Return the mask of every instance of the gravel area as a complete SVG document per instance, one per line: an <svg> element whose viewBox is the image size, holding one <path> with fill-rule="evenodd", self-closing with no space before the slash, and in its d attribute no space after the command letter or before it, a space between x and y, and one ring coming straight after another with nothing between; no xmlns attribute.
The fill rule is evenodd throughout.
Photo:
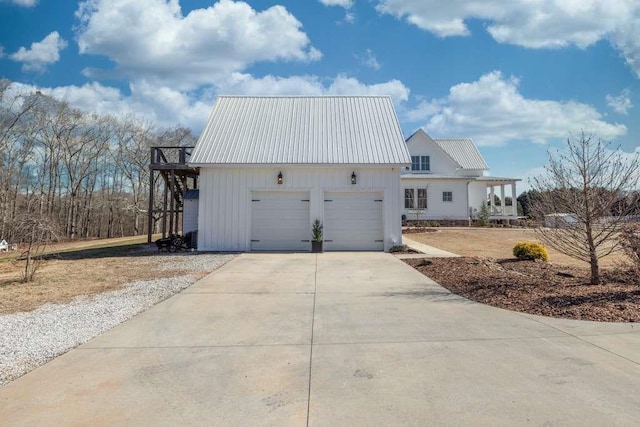
<svg viewBox="0 0 640 427"><path fill-rule="evenodd" d="M91 296L82 296L67 304L47 304L33 311L0 316L0 385L4 385L73 348L86 342L154 305L185 289L196 281L199 276L195 274L188 274L183 276L131 283L120 289ZM181 254L163 257L163 265L194 273L210 272L231 260L236 255L206 254Z"/></svg>

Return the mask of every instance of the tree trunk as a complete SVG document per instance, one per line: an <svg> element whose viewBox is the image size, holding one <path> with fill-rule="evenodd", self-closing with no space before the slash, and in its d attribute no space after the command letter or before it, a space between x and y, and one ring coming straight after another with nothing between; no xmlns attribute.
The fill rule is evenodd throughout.
<svg viewBox="0 0 640 427"><path fill-rule="evenodd" d="M598 258L595 252L595 251L591 253L590 261L591 273L591 277L590 284L593 285L599 285L600 283L599 266Z"/></svg>

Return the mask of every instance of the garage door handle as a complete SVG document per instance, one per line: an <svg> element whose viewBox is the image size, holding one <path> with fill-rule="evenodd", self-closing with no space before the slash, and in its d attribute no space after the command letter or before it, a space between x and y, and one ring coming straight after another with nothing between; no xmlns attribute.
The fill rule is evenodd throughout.
<svg viewBox="0 0 640 427"><path fill-rule="evenodd" d="M383 200L374 200L374 202L383 202Z"/></svg>
<svg viewBox="0 0 640 427"><path fill-rule="evenodd" d="M252 199L252 202L258 202L261 200L257 199Z"/></svg>
<svg viewBox="0 0 640 427"><path fill-rule="evenodd" d="M310 240L301 240L301 242L310 242Z"/></svg>
<svg viewBox="0 0 640 427"><path fill-rule="evenodd" d="M251 240L251 242L260 242L260 240Z"/></svg>
<svg viewBox="0 0 640 427"><path fill-rule="evenodd" d="M324 202L333 202L333 200L324 200Z"/></svg>
<svg viewBox="0 0 640 427"><path fill-rule="evenodd" d="M333 242L333 240L331 240L325 239L324 242Z"/></svg>
<svg viewBox="0 0 640 427"><path fill-rule="evenodd" d="M385 241L381 240L374 240L374 242L378 243L383 242Z"/></svg>
<svg viewBox="0 0 640 427"><path fill-rule="evenodd" d="M304 202L310 202L310 200L308 199L304 199L300 201Z"/></svg>

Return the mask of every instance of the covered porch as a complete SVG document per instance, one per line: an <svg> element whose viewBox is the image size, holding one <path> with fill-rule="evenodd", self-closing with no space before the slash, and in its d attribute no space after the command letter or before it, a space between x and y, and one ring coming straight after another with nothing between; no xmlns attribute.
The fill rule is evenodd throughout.
<svg viewBox="0 0 640 427"><path fill-rule="evenodd" d="M497 220L518 220L517 203L517 195L516 184L520 179L497 177L487 177L482 177L478 180L482 182L486 185L487 191L486 203L489 211L489 219L494 221ZM496 200L496 196L499 196L499 206ZM507 203L506 197L510 197L510 203Z"/></svg>

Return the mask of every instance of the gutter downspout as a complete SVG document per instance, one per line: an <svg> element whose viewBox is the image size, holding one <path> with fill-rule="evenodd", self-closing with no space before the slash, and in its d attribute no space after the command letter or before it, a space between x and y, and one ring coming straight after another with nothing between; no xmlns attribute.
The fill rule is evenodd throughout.
<svg viewBox="0 0 640 427"><path fill-rule="evenodd" d="M467 209L468 221L468 225L470 228L472 224L471 213L471 208L469 205L469 198L470 200L469 191L469 184L473 181L468 180L466 183L466 201Z"/></svg>

